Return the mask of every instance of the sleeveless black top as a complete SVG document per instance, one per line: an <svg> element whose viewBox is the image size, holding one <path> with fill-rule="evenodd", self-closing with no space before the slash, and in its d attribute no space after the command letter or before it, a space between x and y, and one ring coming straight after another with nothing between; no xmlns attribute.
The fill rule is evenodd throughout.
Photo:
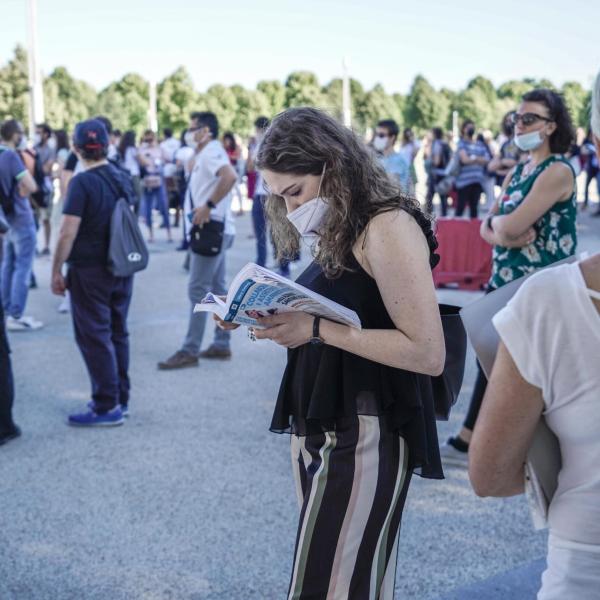
<svg viewBox="0 0 600 600"><path fill-rule="evenodd" d="M388 426L404 438L409 448L409 462L419 475L430 478L443 478L438 444L433 402L429 394L421 394L420 387L428 383L429 376L390 367L328 345L320 346L307 344L288 351L288 360L282 381L270 429L274 432L307 435L333 430L343 421L356 419L356 415L382 415ZM318 293L355 311L358 315L364 329L396 329L387 311L375 280L363 268L352 253L347 262L348 268L336 279L328 279L315 261L298 277L297 282ZM436 265L440 258L433 253L437 245L430 227L425 231L431 251L431 267Z"/></svg>

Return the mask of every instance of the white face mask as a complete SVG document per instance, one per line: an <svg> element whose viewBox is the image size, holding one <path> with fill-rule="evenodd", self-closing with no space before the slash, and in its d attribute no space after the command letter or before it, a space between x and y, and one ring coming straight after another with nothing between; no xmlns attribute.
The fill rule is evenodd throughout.
<svg viewBox="0 0 600 600"><path fill-rule="evenodd" d="M186 145L190 147L195 148L196 146L195 136L194 132L189 132L189 131L185 133L184 140Z"/></svg>
<svg viewBox="0 0 600 600"><path fill-rule="evenodd" d="M544 140L544 139L539 131L534 131L529 133L520 135L515 135L514 139L515 143L519 149L526 152L534 150L541 146Z"/></svg>
<svg viewBox="0 0 600 600"><path fill-rule="evenodd" d="M17 145L17 149L22 151L26 150L28 146L27 142L27 138L24 136L23 136L18 146Z"/></svg>
<svg viewBox="0 0 600 600"><path fill-rule="evenodd" d="M50 137L48 140L48 146L52 151L56 150L56 146L57 146L56 140L54 137Z"/></svg>
<svg viewBox="0 0 600 600"><path fill-rule="evenodd" d="M382 152L386 149L388 142L388 138L386 137L375 137L373 141L373 146L378 152Z"/></svg>
<svg viewBox="0 0 600 600"><path fill-rule="evenodd" d="M325 171L325 164L323 170L316 197L298 207L287 215L288 220L293 224L303 238L307 238L314 239L319 237L319 229L323 222L329 208L327 202L319 195Z"/></svg>
<svg viewBox="0 0 600 600"><path fill-rule="evenodd" d="M41 135L37 133L35 133L33 138L33 142L36 146L40 144L41 142Z"/></svg>

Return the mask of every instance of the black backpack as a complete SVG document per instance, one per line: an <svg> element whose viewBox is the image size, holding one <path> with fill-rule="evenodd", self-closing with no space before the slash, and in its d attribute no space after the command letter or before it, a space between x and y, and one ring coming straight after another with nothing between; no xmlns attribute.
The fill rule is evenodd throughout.
<svg viewBox="0 0 600 600"><path fill-rule="evenodd" d="M0 206L5 215L11 215L14 211L14 195L15 181L13 177L10 188L7 192L0 184ZM4 148L0 148L0 154L6 150Z"/></svg>
<svg viewBox="0 0 600 600"><path fill-rule="evenodd" d="M95 168L89 172L94 173L104 180L115 194L117 198L111 217L108 259L108 268L115 277L128 277L146 268L149 261L149 254L135 214L131 209L129 194L125 193L120 181L118 172L113 172L113 177L109 177Z"/></svg>
<svg viewBox="0 0 600 600"><path fill-rule="evenodd" d="M39 208L48 208L52 194L52 190L47 188L46 179L46 175L44 172L42 163L39 154L26 150L26 151L34 160L34 168L33 177L38 189L31 196L32 199Z"/></svg>

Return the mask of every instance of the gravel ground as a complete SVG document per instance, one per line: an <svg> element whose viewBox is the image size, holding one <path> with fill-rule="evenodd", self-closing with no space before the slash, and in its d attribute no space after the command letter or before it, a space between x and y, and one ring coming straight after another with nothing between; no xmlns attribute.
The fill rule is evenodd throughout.
<svg viewBox="0 0 600 600"><path fill-rule="evenodd" d="M202 362L199 367L168 373L156 371L156 363L179 348L187 323L186 276L181 267L183 256L161 240L153 245L150 269L137 276L130 322L132 350L132 416L124 427L98 431L70 429L65 417L88 401L89 385L82 361L73 340L70 317L55 312L59 301L48 292L50 260L35 261L40 288L31 293L27 311L47 323L42 331L11 336L17 392L15 414L24 436L0 449L0 600L265 600L286 598L298 514L289 463L288 437L269 433L270 416L285 359L285 351L267 342L251 344L241 332L233 336L233 361L222 363ZM449 467L444 481L413 479L402 527L396 598L532 598L545 550L545 534L532 530L524 498L479 500L471 491L466 471ZM249 215L238 218L238 237L229 257L231 275L254 255ZM449 422L438 425L441 441L456 430L464 416L475 373L474 359L470 356L464 390ZM597 249L600 225L586 218L582 219L583 248ZM472 301L478 294L444 291L439 296L457 303ZM510 588L505 595L493 595L500 577Z"/></svg>

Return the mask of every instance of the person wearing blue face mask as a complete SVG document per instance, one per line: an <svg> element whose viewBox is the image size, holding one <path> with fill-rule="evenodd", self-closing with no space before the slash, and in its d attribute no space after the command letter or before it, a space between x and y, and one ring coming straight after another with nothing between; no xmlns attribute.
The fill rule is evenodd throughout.
<svg viewBox="0 0 600 600"><path fill-rule="evenodd" d="M506 177L499 195L481 226L480 233L484 240L493 246L492 275L488 286L490 290L496 289L514 280L573 255L577 248L575 174L569 161L565 156L575 136L572 120L563 98L557 93L548 89L535 89L523 96L521 104L513 116L515 145L523 152L529 153L529 158L513 167ZM486 388L486 379L480 368L468 412L461 432L442 446L442 456L445 462L466 467L469 444Z"/></svg>

